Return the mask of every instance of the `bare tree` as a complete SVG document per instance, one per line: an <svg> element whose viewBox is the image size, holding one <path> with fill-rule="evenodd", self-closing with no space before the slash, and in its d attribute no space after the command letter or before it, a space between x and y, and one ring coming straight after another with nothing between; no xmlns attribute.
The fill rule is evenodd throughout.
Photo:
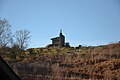
<svg viewBox="0 0 120 80"><path fill-rule="evenodd" d="M11 26L6 19L0 19L0 48L6 47L10 42L12 39Z"/></svg>
<svg viewBox="0 0 120 80"><path fill-rule="evenodd" d="M25 29L23 30L16 31L15 36L15 45L16 45L22 50L26 49L28 46L28 42L30 38L30 31L29 31Z"/></svg>

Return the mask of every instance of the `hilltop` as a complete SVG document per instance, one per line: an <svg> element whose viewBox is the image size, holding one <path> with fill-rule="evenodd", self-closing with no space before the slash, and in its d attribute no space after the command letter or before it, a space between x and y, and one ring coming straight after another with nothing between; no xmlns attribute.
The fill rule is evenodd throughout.
<svg viewBox="0 0 120 80"><path fill-rule="evenodd" d="M3 55L2 56L19 76L24 80L84 80L82 79L86 80L90 79L95 80L93 79L98 79L111 80L109 79L115 80L119 80L120 78L120 43L112 43L112 44L97 46L83 46L74 48L74 47L65 48L67 47L60 48L51 48L53 47L47 48L31 48L17 53L17 49L16 52L17 54L13 57L14 54L9 54L12 52L9 52Z"/></svg>

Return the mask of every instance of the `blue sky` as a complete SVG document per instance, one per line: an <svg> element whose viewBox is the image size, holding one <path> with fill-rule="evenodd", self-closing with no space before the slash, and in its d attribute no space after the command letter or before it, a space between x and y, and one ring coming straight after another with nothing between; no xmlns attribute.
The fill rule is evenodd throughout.
<svg viewBox="0 0 120 80"><path fill-rule="evenodd" d="M71 45L76 46L80 44L83 45L100 45L107 44L113 42L120 41L120 0L0 0L0 18L6 18L12 26L13 33L17 30L23 29L27 29L31 31L31 40L29 43L29 47L40 47L45 46L51 42L50 38L52 38L58 36L59 34L60 29L62 29L63 33L66 37L66 42L69 42Z"/></svg>

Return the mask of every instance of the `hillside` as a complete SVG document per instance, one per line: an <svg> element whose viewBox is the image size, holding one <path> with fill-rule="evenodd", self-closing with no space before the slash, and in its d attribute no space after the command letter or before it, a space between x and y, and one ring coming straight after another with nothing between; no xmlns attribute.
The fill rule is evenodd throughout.
<svg viewBox="0 0 120 80"><path fill-rule="evenodd" d="M75 48L74 47L66 48L64 47L59 49L55 48L31 48L21 52L21 53L16 55L14 59L13 56L13 54L8 54L2 55L2 56L19 76L24 80L90 80L88 79L97 80L120 80L120 43L113 43L111 44L99 46L83 46Z"/></svg>

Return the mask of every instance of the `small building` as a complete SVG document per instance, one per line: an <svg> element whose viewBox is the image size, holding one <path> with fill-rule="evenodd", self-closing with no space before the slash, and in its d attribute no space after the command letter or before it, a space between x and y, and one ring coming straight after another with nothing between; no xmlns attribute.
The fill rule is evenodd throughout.
<svg viewBox="0 0 120 80"><path fill-rule="evenodd" d="M69 42L66 42L65 45L65 47L70 47Z"/></svg>
<svg viewBox="0 0 120 80"><path fill-rule="evenodd" d="M56 37L51 39L52 41L52 46L58 48L64 47L65 45L65 37L62 33L62 30L60 30L60 32L59 37Z"/></svg>

